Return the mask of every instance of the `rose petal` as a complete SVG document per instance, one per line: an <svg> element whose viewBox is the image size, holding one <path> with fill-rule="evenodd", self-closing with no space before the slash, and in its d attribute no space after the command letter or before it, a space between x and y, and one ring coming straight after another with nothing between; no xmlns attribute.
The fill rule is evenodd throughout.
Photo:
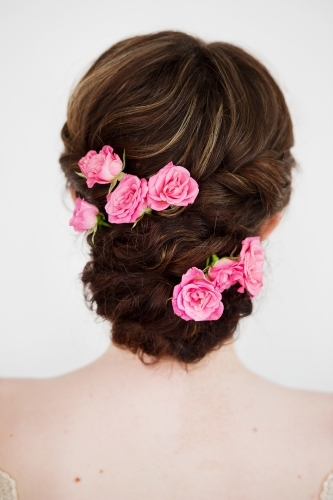
<svg viewBox="0 0 333 500"><path fill-rule="evenodd" d="M137 177L129 174L125 174L114 191L107 195L107 202L105 209L108 214L108 220L112 223L126 223L135 222L145 211L147 207L147 198L148 184L146 179L140 179Z"/></svg>
<svg viewBox="0 0 333 500"><path fill-rule="evenodd" d="M75 203L75 207L72 218L70 219L69 223L76 231L81 232L94 228L97 223L97 215L99 211L97 207L78 197L77 196Z"/></svg>
<svg viewBox="0 0 333 500"><path fill-rule="evenodd" d="M193 203L199 191L198 185L196 181L190 177L190 172L182 166L177 166L170 162L166 166L159 170L156 174L149 178L148 185L148 189L147 202L149 207L157 211L163 210L171 205L176 206L186 206Z"/></svg>
<svg viewBox="0 0 333 500"><path fill-rule="evenodd" d="M188 270L182 277L181 283L175 286L173 291L172 304L175 314L187 321L193 319L197 321L201 321L217 319L223 314L223 305L221 301L221 293L215 289L211 281L206 278L202 270L194 267Z"/></svg>

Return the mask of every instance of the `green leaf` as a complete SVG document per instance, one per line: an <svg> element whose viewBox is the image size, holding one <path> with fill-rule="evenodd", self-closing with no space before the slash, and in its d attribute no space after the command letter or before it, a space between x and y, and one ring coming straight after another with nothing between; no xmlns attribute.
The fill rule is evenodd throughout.
<svg viewBox="0 0 333 500"><path fill-rule="evenodd" d="M123 163L123 167L122 170L123 170L125 169L126 161L125 149L124 148L123 155L123 161L122 159Z"/></svg>
<svg viewBox="0 0 333 500"><path fill-rule="evenodd" d="M108 194L110 194L116 186L118 181L119 183L125 174L122 172L120 172L117 177L114 178L110 185L109 189Z"/></svg>
<svg viewBox="0 0 333 500"><path fill-rule="evenodd" d="M97 228L97 224L95 227L94 225L94 228L89 229L86 233L86 237L87 237L91 234L93 234L92 241L93 245L94 243L94 235L96 231L95 228Z"/></svg>
<svg viewBox="0 0 333 500"><path fill-rule="evenodd" d="M211 257L211 267L214 266L215 263L220 260L218 256L215 254L214 253Z"/></svg>
<svg viewBox="0 0 333 500"><path fill-rule="evenodd" d="M143 218L144 214L144 213L138 218L137 218L132 227L131 230L134 229L134 228L141 219Z"/></svg>
<svg viewBox="0 0 333 500"><path fill-rule="evenodd" d="M101 219L98 223L99 226L109 227L107 228L111 227L111 225L102 220Z"/></svg>
<svg viewBox="0 0 333 500"><path fill-rule="evenodd" d="M98 225L99 224L96 224L93 229L92 242L93 246L94 244L94 238L97 231Z"/></svg>
<svg viewBox="0 0 333 500"><path fill-rule="evenodd" d="M98 226L111 227L111 225L109 223L105 222L105 219L104 214L100 213L98 213L96 217L97 217L97 224Z"/></svg>
<svg viewBox="0 0 333 500"><path fill-rule="evenodd" d="M111 182L108 192L108 194L110 194L116 185L117 183L117 178L116 178Z"/></svg>
<svg viewBox="0 0 333 500"><path fill-rule="evenodd" d="M80 177L86 179L86 177L83 173L75 171L76 174Z"/></svg>

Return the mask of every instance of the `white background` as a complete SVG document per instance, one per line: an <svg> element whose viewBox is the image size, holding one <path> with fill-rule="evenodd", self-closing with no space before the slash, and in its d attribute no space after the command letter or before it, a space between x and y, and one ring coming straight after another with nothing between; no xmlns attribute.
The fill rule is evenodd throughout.
<svg viewBox="0 0 333 500"><path fill-rule="evenodd" d="M66 103L71 89L96 57L116 41L132 35L167 29L180 29L210 41L221 40L238 44L262 60L274 75L285 93L295 125L296 146L294 152L300 166L294 180L294 196L282 222L267 244L267 263L264 290L255 303L255 314L242 323L236 345L241 358L250 368L268 378L289 386L329 391L333 391L333 328L332 324L333 294L332 167L333 117L333 2L329 0L178 0L160 1L46 0L1 0L0 26L1 68L0 120L1 158L1 190L0 203L1 259L0 376L43 377L58 375L89 363L106 349L108 342L108 325L98 322L85 306L78 277L86 258L85 246L68 225L72 204L64 189L64 181L57 162L61 149L59 133L66 116Z"/></svg>

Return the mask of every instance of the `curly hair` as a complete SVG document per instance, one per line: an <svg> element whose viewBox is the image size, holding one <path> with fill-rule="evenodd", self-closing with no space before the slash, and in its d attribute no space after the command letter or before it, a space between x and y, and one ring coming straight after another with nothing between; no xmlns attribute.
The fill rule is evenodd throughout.
<svg viewBox="0 0 333 500"><path fill-rule="evenodd" d="M62 130L64 150L59 160L68 184L78 195L97 206L103 214L108 185L97 185L88 190L85 181L76 174L78 161L90 150L99 150L104 145L111 145L120 156L126 150L126 173L148 178L169 162L186 167L199 185L200 191L196 201L188 207L174 207L147 215L132 229L131 224L115 224L97 231L93 245L89 235L91 259L83 270L82 279L89 302L99 315L112 323L112 340L115 345L131 350L143 359L146 354L154 359L173 358L185 363L195 363L231 338L240 318L252 313L252 303L248 292L238 294L236 285L223 292L224 313L218 321L185 321L174 314L169 298L184 273L192 266L204 268L206 259L213 254L224 256L240 251L243 238L259 234L263 224L287 205L291 190L291 170L295 163L290 151L293 144L292 122L281 90L263 65L239 47L223 42L209 43L180 32L167 31L131 38L117 43L99 57L76 87L69 101L67 121Z"/></svg>

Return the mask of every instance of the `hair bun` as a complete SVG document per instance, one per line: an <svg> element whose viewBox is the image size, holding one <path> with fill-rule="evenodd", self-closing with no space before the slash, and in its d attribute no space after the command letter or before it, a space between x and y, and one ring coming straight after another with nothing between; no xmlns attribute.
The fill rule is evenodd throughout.
<svg viewBox="0 0 333 500"><path fill-rule="evenodd" d="M148 181L172 160L175 165L184 165L199 186L199 193L195 201L187 206L170 207L144 216L137 225L111 223L109 228L97 232L87 237L91 247L91 259L83 270L82 278L88 299L99 315L111 322L113 342L138 354L143 358L146 353L156 359L170 357L186 363L198 361L210 351L219 347L232 336L240 318L252 312L250 292L238 293L236 284L223 291L224 310L221 317L213 321L185 321L173 313L171 300L174 288L190 268L204 269L207 257L240 255L243 239L259 234L264 223L283 208L289 202L291 170L295 163L289 149L293 146L292 124L283 95L272 77L261 63L241 49L225 42L208 44L183 33L168 31L132 38L118 43L101 55L78 84L69 102L67 122L63 128L64 152L59 159L68 183L82 199L96 207L106 221L105 201L110 186L96 183L91 189L77 174L79 160L90 151L98 151L110 143L119 156L126 150L126 173Z"/></svg>

